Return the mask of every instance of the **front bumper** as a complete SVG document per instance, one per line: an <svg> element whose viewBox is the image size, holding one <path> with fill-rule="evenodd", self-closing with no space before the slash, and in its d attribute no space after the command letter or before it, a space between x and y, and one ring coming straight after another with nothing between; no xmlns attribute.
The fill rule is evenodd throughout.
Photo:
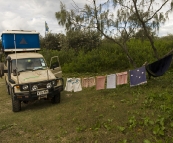
<svg viewBox="0 0 173 143"><path fill-rule="evenodd" d="M64 83L63 78L57 78L57 80L61 80L61 83L63 84L56 86L51 86L53 87L49 89L41 87L34 91L31 90L32 85L40 84L44 84L52 81L53 80L47 81L46 81L35 83L28 83L27 85L29 86L29 90L27 91L25 91L15 92L15 87L24 85L26 84L20 84L13 86L12 91L13 89L13 98L16 100L27 101L36 100L40 100L42 98L49 98L47 99L54 97L56 94L57 96L59 92L63 91L63 87ZM38 92L42 92L43 91L47 91L46 94L42 93L44 94L39 94L38 96Z"/></svg>

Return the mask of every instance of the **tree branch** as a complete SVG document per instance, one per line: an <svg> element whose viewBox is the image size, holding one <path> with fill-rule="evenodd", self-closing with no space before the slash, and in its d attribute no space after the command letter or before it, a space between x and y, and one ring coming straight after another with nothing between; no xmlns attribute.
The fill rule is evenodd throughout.
<svg viewBox="0 0 173 143"><path fill-rule="evenodd" d="M156 10L154 14L148 19L145 21L143 22L146 22L152 19L163 7L169 0L166 0L161 6L158 10Z"/></svg>

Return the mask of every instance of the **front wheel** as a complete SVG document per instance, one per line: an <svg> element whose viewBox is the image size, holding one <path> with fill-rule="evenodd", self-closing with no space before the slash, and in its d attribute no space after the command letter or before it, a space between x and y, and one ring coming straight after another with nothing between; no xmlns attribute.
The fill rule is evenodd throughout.
<svg viewBox="0 0 173 143"><path fill-rule="evenodd" d="M19 112L21 109L21 101L20 100L16 100L13 98L13 94L11 95L12 97L12 111L15 112Z"/></svg>
<svg viewBox="0 0 173 143"><path fill-rule="evenodd" d="M53 104L58 103L60 103L61 96L59 91L56 96L55 94L54 96L51 100L51 101Z"/></svg>

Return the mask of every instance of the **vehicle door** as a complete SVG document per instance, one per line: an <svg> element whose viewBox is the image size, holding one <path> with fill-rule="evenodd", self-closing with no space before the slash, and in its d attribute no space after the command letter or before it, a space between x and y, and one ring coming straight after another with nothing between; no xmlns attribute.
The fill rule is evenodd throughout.
<svg viewBox="0 0 173 143"><path fill-rule="evenodd" d="M59 78L63 77L62 76L62 72L59 60L58 56L55 56L51 58L50 63L50 69L55 76Z"/></svg>

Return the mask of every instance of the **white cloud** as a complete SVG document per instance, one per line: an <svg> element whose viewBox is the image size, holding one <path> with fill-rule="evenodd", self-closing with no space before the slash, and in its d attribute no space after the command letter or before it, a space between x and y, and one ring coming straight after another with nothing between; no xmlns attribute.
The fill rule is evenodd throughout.
<svg viewBox="0 0 173 143"><path fill-rule="evenodd" d="M0 36L3 31L8 30L18 29L27 30L35 30L41 34L43 37L45 33L45 20L49 26L49 30L53 33L64 33L64 28L58 25L58 22L55 17L55 12L59 11L60 9L60 0L15 0L17 1L11 0L0 0ZM75 6L75 2L81 9L85 3L92 4L92 0L61 0L66 6L67 10L74 9ZM160 28L160 32L159 35L166 35L172 32L173 34L173 22L172 24L173 19L170 19L164 26ZM96 2L105 2L105 0L100 0Z"/></svg>
<svg viewBox="0 0 173 143"><path fill-rule="evenodd" d="M169 34L173 34L173 18L171 14L169 20L166 21L164 25L162 25L159 31L159 34L157 35L162 36L167 36Z"/></svg>

